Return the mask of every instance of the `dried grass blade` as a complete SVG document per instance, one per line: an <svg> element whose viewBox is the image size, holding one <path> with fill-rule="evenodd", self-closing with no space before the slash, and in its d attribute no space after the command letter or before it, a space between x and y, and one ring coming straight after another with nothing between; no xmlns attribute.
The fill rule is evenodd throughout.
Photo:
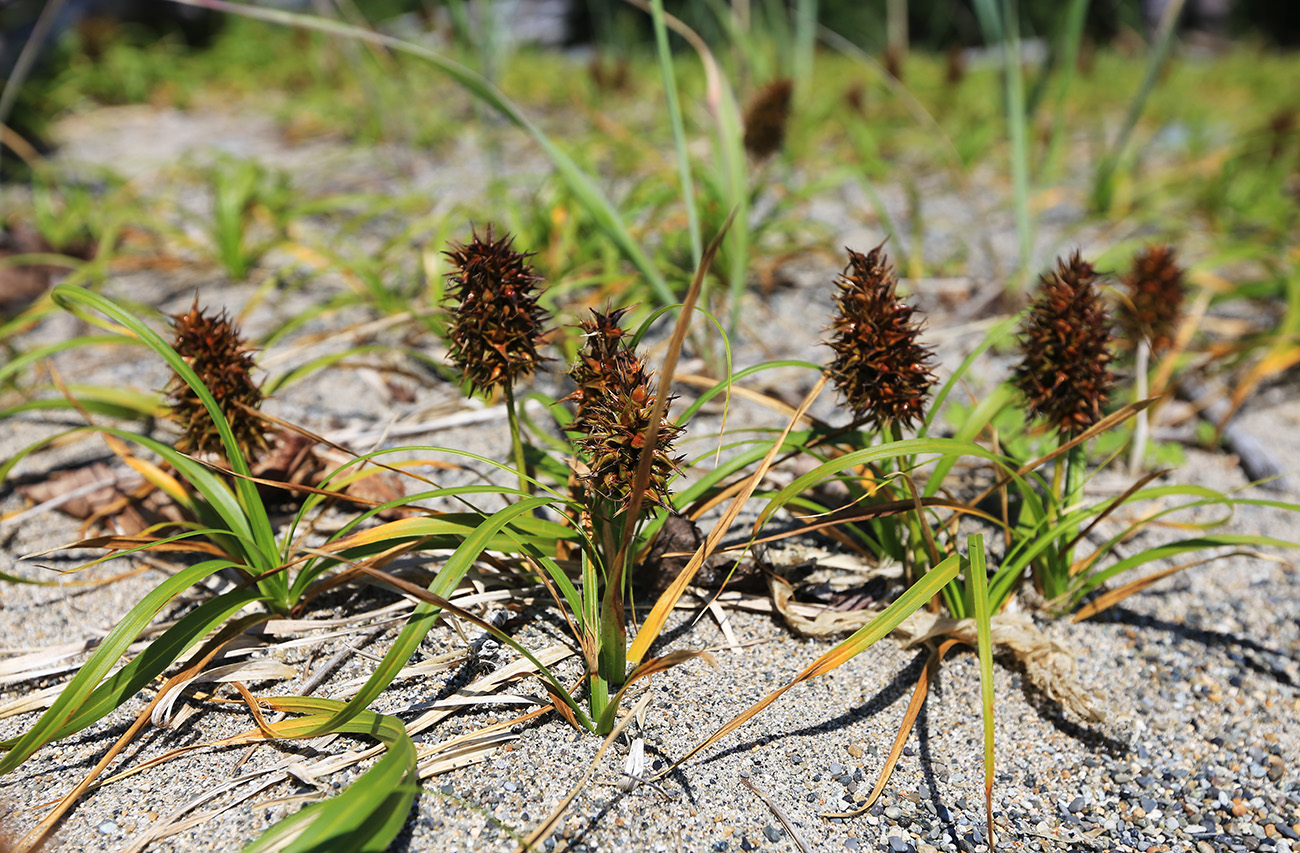
<svg viewBox="0 0 1300 853"><path fill-rule="evenodd" d="M829 380L824 373L805 397L779 437L773 444L755 472L747 480L744 487L675 580L656 602L629 648L627 659L633 667L640 662L662 630L667 618L706 559L711 555L767 472L794 426L820 394Z"/></svg>
<svg viewBox="0 0 1300 853"><path fill-rule="evenodd" d="M1130 596L1145 590L1163 579L1186 569L1209 563L1219 559L1237 556L1262 557L1266 556L1252 551L1233 551L1175 565L1130 582L1100 595L1076 610L1071 617L1071 621L1076 623L1092 617L1114 606Z"/></svg>
<svg viewBox="0 0 1300 853"><path fill-rule="evenodd" d="M212 639L204 647L183 670L170 678L163 688L139 714L134 722L75 787L30 831L15 845L15 853L30 853L40 847L61 819L103 771L135 737L149 720L154 707L160 702L170 686L190 679L212 660L227 643L255 624L265 620L266 614L251 614L229 624Z"/></svg>
<svg viewBox="0 0 1300 853"><path fill-rule="evenodd" d="M839 813L822 813L824 818L850 818L859 816L872 807L880 796L900 758L907 740L928 694L929 687L943 658L960 641L953 639L944 641L937 649L932 651L917 682L892 746L882 767L878 780L867 798L861 805L851 811Z"/></svg>
<svg viewBox="0 0 1300 853"><path fill-rule="evenodd" d="M702 750L717 742L763 710L795 685L833 670L886 636L955 578L961 566L961 557L955 553L931 569L869 623L816 660L790 682L774 691L721 727L669 767L659 773L656 779L668 774Z"/></svg>
<svg viewBox="0 0 1300 853"><path fill-rule="evenodd" d="M639 517L639 509L650 480L661 422L666 412L671 396L669 392L674 377L678 359L693 317L694 309L709 269L735 216L734 209L706 249L696 270L686 297L681 307L659 374L659 390L652 408L635 474L622 537L622 551L631 546L635 539L634 534ZM614 561L613 571L607 583L607 589L621 589L625 553L620 553Z"/></svg>

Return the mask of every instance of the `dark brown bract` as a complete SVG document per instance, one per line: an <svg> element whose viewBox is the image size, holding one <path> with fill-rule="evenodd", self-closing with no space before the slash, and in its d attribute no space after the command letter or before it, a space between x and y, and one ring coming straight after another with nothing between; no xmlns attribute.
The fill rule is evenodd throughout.
<svg viewBox="0 0 1300 853"><path fill-rule="evenodd" d="M766 159L780 150L784 143L790 111L793 88L792 80L782 78L771 82L753 98L745 112L743 145L751 156L758 160Z"/></svg>
<svg viewBox="0 0 1300 853"><path fill-rule="evenodd" d="M1064 436L1085 430L1099 420L1115 378L1107 367L1113 356L1111 350L1111 321L1096 286L1097 272L1076 251L1066 260L1058 260L1057 270L1040 278L1039 290L1021 327L1019 340L1022 359L1014 372L1013 383L1026 399L1032 414L1049 422Z"/></svg>
<svg viewBox="0 0 1300 853"><path fill-rule="evenodd" d="M570 374L579 386L571 397L580 404L573 428L581 434L578 444L588 463L587 490L594 496L613 502L620 514L629 508L637 469L657 397L646 364L628 346L624 330L617 324L625 309L603 314L593 310L593 318L582 322L587 342ZM669 483L681 460L670 456L672 444L683 430L664 418L659 425L653 456L650 480L643 497L642 507L669 506Z"/></svg>
<svg viewBox="0 0 1300 853"><path fill-rule="evenodd" d="M474 391L487 393L498 387L512 387L518 379L531 374L542 360L536 349L546 316L537 303L537 285L542 279L534 273L527 261L530 256L513 250L511 238L507 235L496 241L490 224L482 238L475 231L469 244L456 244L445 254L457 268L447 275L451 285L450 297L457 302L449 328L449 354Z"/></svg>
<svg viewBox="0 0 1300 853"><path fill-rule="evenodd" d="M197 296L190 311L173 316L174 336L173 347L197 374L214 398L231 428L240 450L246 459L254 457L268 448L267 429L255 413L263 398L259 385L250 377L254 361L245 340L224 311L215 315L207 315L198 307ZM199 397L185 381L175 374L165 389L172 419L180 425L183 434L175 447L185 453L225 455L225 450L215 424Z"/></svg>
<svg viewBox="0 0 1300 853"><path fill-rule="evenodd" d="M1166 246L1152 246L1138 253L1134 260L1131 272L1124 280L1127 290L1128 302L1121 302L1120 320L1126 334L1132 342L1144 337L1149 340L1152 353L1158 353L1170 348L1180 316L1184 293L1184 272L1177 263L1174 248Z"/></svg>
<svg viewBox="0 0 1300 853"><path fill-rule="evenodd" d="M916 341L922 325L912 317L916 310L897 297L897 280L880 245L864 255L849 249L849 264L835 282L839 291L835 299L839 311L831 326L832 338L828 344L836 354L828 369L844 401L854 413L855 423L873 424L877 429L886 424L908 425L923 418L926 398L935 379L930 368L933 352Z"/></svg>

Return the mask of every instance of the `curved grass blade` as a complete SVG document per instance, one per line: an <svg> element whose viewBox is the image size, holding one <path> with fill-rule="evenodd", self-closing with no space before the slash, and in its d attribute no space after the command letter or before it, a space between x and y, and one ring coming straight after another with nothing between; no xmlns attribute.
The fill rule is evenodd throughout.
<svg viewBox="0 0 1300 853"><path fill-rule="evenodd" d="M308 806L268 830L244 849L246 853L258 853L280 848L289 853L316 851L347 853L386 850L401 829L420 786L416 767L417 749L399 718L364 710L349 721L331 726L334 732L365 735L380 740L387 748L383 757L337 797ZM319 733L320 728L343 713L347 702L312 697L276 696L259 700L275 711L313 715L307 718L273 724L269 727L282 737L309 737ZM296 834L295 838L281 848L282 841Z"/></svg>
<svg viewBox="0 0 1300 853"><path fill-rule="evenodd" d="M108 634L95 652L80 669L54 702L41 716L31 728L14 742L0 764L0 776L13 770L35 751L58 737L120 657L165 606L195 583L229 565L226 560L211 560L187 567L164 580L144 597Z"/></svg>
<svg viewBox="0 0 1300 853"><path fill-rule="evenodd" d="M955 639L945 640L936 650L930 653L923 671L919 677L890 751L883 764L878 780L865 801L851 811L836 813L822 813L825 818L853 818L865 813L873 806L886 786L901 756L907 740L927 696L931 684L941 662L948 652L960 642Z"/></svg>
<svg viewBox="0 0 1300 853"><path fill-rule="evenodd" d="M558 173L598 226L649 283L657 298L667 305L676 301L671 289L658 268L632 236L617 210L588 173L557 145L490 81L468 68L424 46L329 19L274 9L232 3L221 0L172 0L180 3L371 43L424 60L452 78L477 99L495 110L533 139L551 161Z"/></svg>
<svg viewBox="0 0 1300 853"><path fill-rule="evenodd" d="M355 717L379 696L410 658L440 615L441 608L422 601L413 611L406 624L368 680L357 692L351 701L319 728L318 734L323 734ZM465 538L439 571L427 590L444 599L449 598L473 563L490 544L493 537L516 519L551 503L551 498L538 497L524 499L485 518Z"/></svg>
<svg viewBox="0 0 1300 853"><path fill-rule="evenodd" d="M255 484L244 479L251 473L232 431L215 399L189 365L165 340L135 316L112 301L92 291L60 285L54 288L51 295L55 302L75 314L82 308L89 308L111 319L130 331L167 362L169 366L199 397L218 431L227 458L234 472L243 476L235 480L235 489L238 496L239 513L244 520L241 526L248 530L252 546L250 556L259 570L266 571L273 567L278 550L270 520ZM288 583L282 575L276 575L268 579L269 589L277 591L276 597L283 605ZM189 459L169 448L171 456ZM207 491L196 483L196 487L208 498ZM236 524L231 518L227 518L227 523ZM190 467L198 466L190 459Z"/></svg>

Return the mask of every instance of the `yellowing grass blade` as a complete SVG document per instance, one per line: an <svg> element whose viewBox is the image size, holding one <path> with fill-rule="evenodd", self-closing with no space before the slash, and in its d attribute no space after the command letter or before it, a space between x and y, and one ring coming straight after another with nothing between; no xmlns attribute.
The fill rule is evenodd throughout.
<svg viewBox="0 0 1300 853"><path fill-rule="evenodd" d="M946 641L930 654L925 667L917 682L892 747L883 765L877 782L867 799L857 808L847 812L837 813L824 813L823 817L851 818L862 814L874 805L887 783L902 753L907 740L927 696L929 687L943 658L949 650L960 642L954 639Z"/></svg>
<svg viewBox="0 0 1300 853"><path fill-rule="evenodd" d="M655 603L629 649L627 659L629 665L635 667L643 658L662 630L667 618L706 559L711 555L765 475L794 427L825 387L829 377L823 374L802 402L780 436L773 444L753 475L747 480L745 486L674 581Z"/></svg>
<svg viewBox="0 0 1300 853"><path fill-rule="evenodd" d="M948 583L955 578L961 566L961 556L953 554L927 573L869 623L816 660L790 682L774 691L724 725L658 776L664 776L705 748L717 742L755 716L795 685L833 670L889 634L910 615L922 607Z"/></svg>

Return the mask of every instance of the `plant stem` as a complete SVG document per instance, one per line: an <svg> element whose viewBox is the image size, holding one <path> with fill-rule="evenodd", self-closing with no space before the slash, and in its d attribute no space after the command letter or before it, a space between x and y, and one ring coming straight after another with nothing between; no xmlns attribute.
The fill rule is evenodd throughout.
<svg viewBox="0 0 1300 853"><path fill-rule="evenodd" d="M512 451L518 477L520 491L531 495L531 483L519 425L516 405L512 385L505 384L505 402L512 446Z"/></svg>
<svg viewBox="0 0 1300 853"><path fill-rule="evenodd" d="M1064 491L1060 495L1060 501L1057 508L1059 518L1061 513L1067 512L1081 500L1087 465L1086 442L1081 442L1069 450L1065 457ZM1055 563L1059 569L1048 574L1048 589L1044 592L1050 600L1064 594L1069 583L1069 569L1073 562L1073 546L1069 549L1060 553ZM1077 524L1067 525L1060 541L1067 543L1073 542L1077 534Z"/></svg>
<svg viewBox="0 0 1300 853"><path fill-rule="evenodd" d="M1148 411L1144 408L1135 415L1134 429L1129 466L1131 474L1136 476L1143 467L1150 429ZM1143 400L1149 395L1149 382L1150 342L1143 336L1138 340L1135 353L1134 376L1134 394L1135 402Z"/></svg>

